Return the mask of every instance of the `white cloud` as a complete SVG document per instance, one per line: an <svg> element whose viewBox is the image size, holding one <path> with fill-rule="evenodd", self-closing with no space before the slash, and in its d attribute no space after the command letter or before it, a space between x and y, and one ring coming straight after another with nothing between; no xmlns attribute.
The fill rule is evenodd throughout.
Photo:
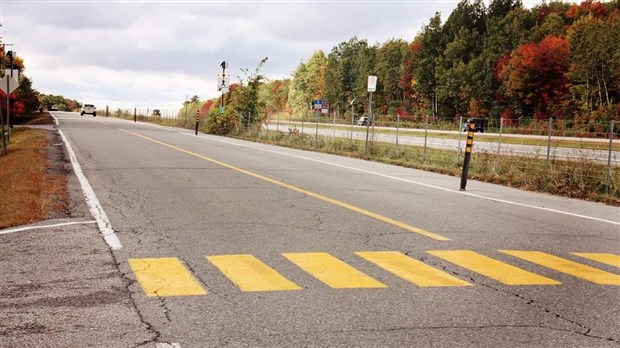
<svg viewBox="0 0 620 348"><path fill-rule="evenodd" d="M118 2L113 1L49 3L24 1L3 3L2 17L5 40L15 44L14 48L25 61L27 72L37 89L44 93L62 94L67 97L104 105L147 107L180 106L185 96L197 94L203 99L217 97L216 78L221 60L229 60L231 73L234 78L242 67L253 69L262 58L269 57L263 73L274 78L289 77L301 60L307 60L315 50L322 50L327 54L334 46L355 36L372 44L384 42L392 37L410 41L436 11L442 11L444 20L457 2L423 1L401 2L362 1L352 2L299 1L229 2L198 1Z"/></svg>

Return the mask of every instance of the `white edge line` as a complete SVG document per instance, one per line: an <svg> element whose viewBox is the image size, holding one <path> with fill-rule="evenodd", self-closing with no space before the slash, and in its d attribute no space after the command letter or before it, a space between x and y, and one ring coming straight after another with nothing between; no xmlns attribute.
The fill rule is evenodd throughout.
<svg viewBox="0 0 620 348"><path fill-rule="evenodd" d="M27 227L23 227L10 229L0 230L0 235L13 233L18 232L47 228L59 227L72 225L89 224L93 224L98 222L94 220L92 221L70 222L47 225L31 226Z"/></svg>
<svg viewBox="0 0 620 348"><path fill-rule="evenodd" d="M108 218L91 186L83 172L81 167L69 142L62 131L63 130L58 130L65 144L73 166L74 171L79 181L91 213L96 221L99 229L105 240L112 250L118 250L122 249L122 245L120 241L112 228Z"/></svg>
<svg viewBox="0 0 620 348"><path fill-rule="evenodd" d="M50 112L49 114L53 117L56 127L57 126L59 125L59 122L57 118Z"/></svg>
<svg viewBox="0 0 620 348"><path fill-rule="evenodd" d="M598 218L590 216L549 208L522 203L484 196L467 192L446 188L388 175L348 166L311 158L286 153L274 150L265 149L249 145L250 144L241 144L230 141L209 137L209 140L225 143L233 145L251 148L256 150L278 154L295 158L311 161L361 172L399 181L435 189L447 192L464 195L476 198L534 209L546 211L575 217L602 222L620 226L620 222ZM195 137L195 135L181 132L178 133Z"/></svg>

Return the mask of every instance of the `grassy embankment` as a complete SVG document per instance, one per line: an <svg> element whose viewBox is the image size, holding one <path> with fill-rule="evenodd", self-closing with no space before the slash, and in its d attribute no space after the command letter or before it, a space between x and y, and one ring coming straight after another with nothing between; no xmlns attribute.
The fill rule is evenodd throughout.
<svg viewBox="0 0 620 348"><path fill-rule="evenodd" d="M52 212L65 210L68 193L67 192L67 176L52 170L54 164L50 162L46 155L47 148L52 145L46 135L45 130L20 128L12 132L7 154L0 157L0 191L2 195L0 202L0 228L22 225L42 220L48 217Z"/></svg>

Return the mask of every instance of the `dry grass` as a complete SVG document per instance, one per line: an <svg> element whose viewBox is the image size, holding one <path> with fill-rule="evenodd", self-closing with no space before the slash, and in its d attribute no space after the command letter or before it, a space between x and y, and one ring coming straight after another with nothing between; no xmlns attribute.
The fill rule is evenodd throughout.
<svg viewBox="0 0 620 348"><path fill-rule="evenodd" d="M68 197L67 188L67 177L62 173L51 170L53 165L46 157L46 148L51 145L46 137L44 130L32 129L18 129L12 135L8 149L8 153L0 158L0 208L0 228L3 228L31 223L45 219L53 212L66 210Z"/></svg>

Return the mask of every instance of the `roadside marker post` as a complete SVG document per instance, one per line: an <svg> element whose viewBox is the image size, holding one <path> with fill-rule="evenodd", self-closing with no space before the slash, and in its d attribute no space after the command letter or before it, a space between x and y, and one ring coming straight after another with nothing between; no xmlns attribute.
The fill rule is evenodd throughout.
<svg viewBox="0 0 620 348"><path fill-rule="evenodd" d="M473 144L473 134L475 128L475 124L473 120L469 122L469 127L467 135L467 140L464 159L463 169L461 179L460 187L460 191L465 191L466 189L467 179L470 161Z"/></svg>
<svg viewBox="0 0 620 348"><path fill-rule="evenodd" d="M196 115L195 133L195 135L198 135L199 120L200 116L200 110L197 110Z"/></svg>
<svg viewBox="0 0 620 348"><path fill-rule="evenodd" d="M134 123L138 122L137 121L137 110L138 109L134 108Z"/></svg>

